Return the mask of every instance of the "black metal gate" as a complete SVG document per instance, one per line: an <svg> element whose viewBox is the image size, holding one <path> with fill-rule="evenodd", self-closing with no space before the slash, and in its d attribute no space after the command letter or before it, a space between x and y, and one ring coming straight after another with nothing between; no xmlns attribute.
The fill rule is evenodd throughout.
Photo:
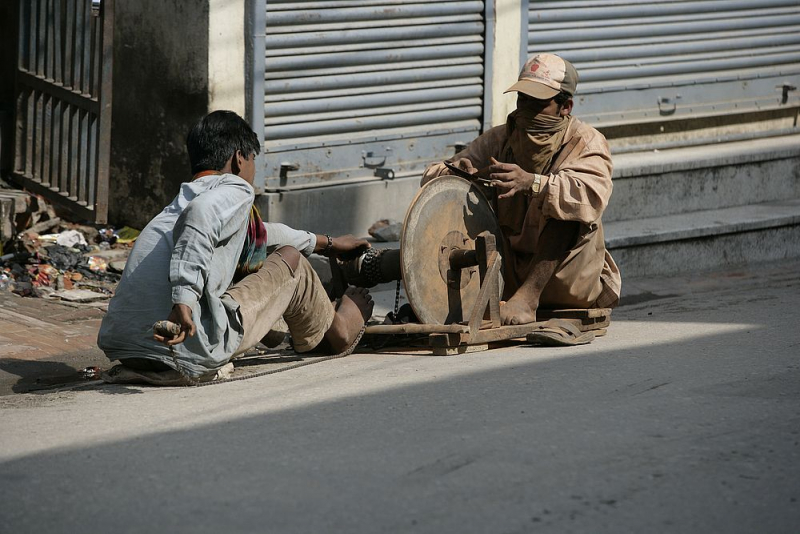
<svg viewBox="0 0 800 534"><path fill-rule="evenodd" d="M114 0L20 0L18 63L16 82L16 114L14 180L24 187L88 220L107 223L111 114L112 39Z"/></svg>

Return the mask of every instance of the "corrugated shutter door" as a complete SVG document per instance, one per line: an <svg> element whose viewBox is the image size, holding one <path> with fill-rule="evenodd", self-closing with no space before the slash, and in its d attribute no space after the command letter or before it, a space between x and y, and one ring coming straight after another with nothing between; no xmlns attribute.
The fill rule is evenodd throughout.
<svg viewBox="0 0 800 534"><path fill-rule="evenodd" d="M398 174L421 170L433 158L449 152L448 146L479 134L483 112L484 5L482 1L419 0L411 4L397 0L370 0L266 1L267 17L265 71L265 141L268 187L294 188L359 179L391 171Z"/></svg>
<svg viewBox="0 0 800 534"><path fill-rule="evenodd" d="M575 113L598 125L618 125L668 119L706 116L774 109L798 104L795 93L785 102L782 85L796 85L800 71L800 3L796 0L678 0L648 1L589 0L530 2L528 52L555 52L574 63L580 76Z"/></svg>

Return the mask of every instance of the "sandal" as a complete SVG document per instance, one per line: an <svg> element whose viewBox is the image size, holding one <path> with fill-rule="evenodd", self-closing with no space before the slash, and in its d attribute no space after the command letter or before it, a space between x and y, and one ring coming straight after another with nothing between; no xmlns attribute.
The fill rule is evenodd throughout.
<svg viewBox="0 0 800 534"><path fill-rule="evenodd" d="M530 343L548 346L570 346L587 344L594 340L595 336L593 331L582 332L574 322L562 319L551 319L546 322L536 327L535 331L527 334L526 339Z"/></svg>

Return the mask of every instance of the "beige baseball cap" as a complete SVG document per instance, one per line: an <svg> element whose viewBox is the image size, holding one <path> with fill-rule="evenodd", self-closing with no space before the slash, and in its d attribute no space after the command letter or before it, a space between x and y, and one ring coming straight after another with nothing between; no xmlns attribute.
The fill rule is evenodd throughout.
<svg viewBox="0 0 800 534"><path fill-rule="evenodd" d="M578 76L577 72L571 63L554 54L544 53L531 57L525 64L516 83L504 92L506 93L514 91L520 92L537 99L550 99L563 91L573 96L577 88Z"/></svg>

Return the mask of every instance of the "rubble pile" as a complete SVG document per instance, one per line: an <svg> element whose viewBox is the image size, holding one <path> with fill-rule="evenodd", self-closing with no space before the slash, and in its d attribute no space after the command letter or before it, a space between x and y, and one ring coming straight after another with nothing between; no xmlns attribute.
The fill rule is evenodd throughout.
<svg viewBox="0 0 800 534"><path fill-rule="evenodd" d="M127 227L117 230L112 227L99 228L63 221L41 197L17 191L0 189L0 202L11 197L14 201L14 206L3 211L3 230L0 234L0 291L11 292L24 297L45 297L77 302L88 302L108 299L113 293L130 250L139 232Z"/></svg>

